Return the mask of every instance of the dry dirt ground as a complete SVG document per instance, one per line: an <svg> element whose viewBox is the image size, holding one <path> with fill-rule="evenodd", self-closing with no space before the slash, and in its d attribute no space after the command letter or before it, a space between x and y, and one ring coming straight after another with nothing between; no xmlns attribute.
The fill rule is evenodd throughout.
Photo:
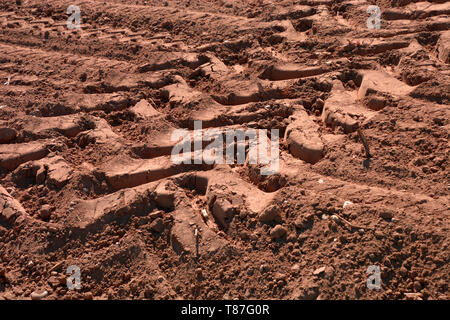
<svg viewBox="0 0 450 320"><path fill-rule="evenodd" d="M0 299L260 299L449 299L449 235L450 1L381 0L377 1L289 0L221 0L128 1L112 0L1 0L0 13ZM280 172L265 177L257 165L174 164L171 160L172 132L180 127L191 131L195 120L203 120L203 129L280 129ZM67 290L67 267L75 265L81 269L81 290ZM66 23L70 4L81 7L81 30L68 30ZM369 29L367 7L375 4L381 8L381 29ZM369 266L381 268L381 288L370 290L366 284ZM367 157L362 136L369 146L371 157Z"/></svg>

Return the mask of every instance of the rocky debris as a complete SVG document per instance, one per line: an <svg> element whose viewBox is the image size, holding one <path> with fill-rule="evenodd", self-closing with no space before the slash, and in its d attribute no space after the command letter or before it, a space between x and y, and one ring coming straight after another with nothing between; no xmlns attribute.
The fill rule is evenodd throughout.
<svg viewBox="0 0 450 320"><path fill-rule="evenodd" d="M31 177L34 176L35 176L35 180L36 184L40 185L44 183L46 178L47 170L45 167L45 166L38 167L35 174L34 173L35 167L33 166ZM24 181L22 180L16 179L16 181Z"/></svg>
<svg viewBox="0 0 450 320"><path fill-rule="evenodd" d="M69 182L73 175L74 170L67 161L66 161L60 156L51 155L41 160L29 162L21 165L14 171L12 176L14 181L19 184L22 184L31 178L31 183L42 184L45 182L46 185L55 188L61 188Z"/></svg>
<svg viewBox="0 0 450 320"><path fill-rule="evenodd" d="M51 155L41 160L37 161L27 164L25 164L25 168L30 168L31 166L32 171L31 176L35 176L36 183L39 184L45 181L47 185L56 188L61 188L73 177L74 170L66 160L60 156ZM20 172L17 174L21 175Z"/></svg>
<svg viewBox="0 0 450 320"><path fill-rule="evenodd" d="M386 98L382 96L378 95L369 95L371 96L367 97L366 102L367 107L373 110L378 111L384 108L387 104L388 103Z"/></svg>
<svg viewBox="0 0 450 320"><path fill-rule="evenodd" d="M293 299L300 300L316 300L318 297L320 293L319 286L316 284L310 279L306 279L301 281L296 287L292 295Z"/></svg>
<svg viewBox="0 0 450 320"><path fill-rule="evenodd" d="M46 181L47 185L52 186L57 188L61 188L71 179L74 172L73 168L71 167L69 163L65 161L62 157L56 156L57 157L52 157L48 159L47 166L47 177ZM36 175L36 181L38 181L40 172L39 170Z"/></svg>
<svg viewBox="0 0 450 320"><path fill-rule="evenodd" d="M164 229L164 223L162 219L160 218L156 218L150 225L150 229L158 233L161 233Z"/></svg>
<svg viewBox="0 0 450 320"><path fill-rule="evenodd" d="M111 127L105 119L94 118L93 123L93 129L83 132L76 136L77 144L83 148L90 144L107 147L110 152L118 152L123 149L124 139L119 135L113 131Z"/></svg>
<svg viewBox="0 0 450 320"><path fill-rule="evenodd" d="M394 212L392 210L385 208L379 210L379 214L381 218L388 220L392 219L394 216Z"/></svg>
<svg viewBox="0 0 450 320"><path fill-rule="evenodd" d="M13 141L16 137L17 136L17 132L15 129L6 127L0 127L0 143L9 143Z"/></svg>
<svg viewBox="0 0 450 320"><path fill-rule="evenodd" d="M25 210L21 204L15 199L0 185L0 221L5 222L8 224L12 224L16 223L23 222L28 216Z"/></svg>
<svg viewBox="0 0 450 320"><path fill-rule="evenodd" d="M9 196L0 191L0 299L26 299L47 289L47 299L377 299L448 299L446 208L449 184L442 178L448 169L449 69L446 38L450 23L446 1L381 0L376 2L382 9L382 29L367 29L367 1L306 0L299 1L222 1L161 1L149 6L140 1L84 1L83 19L87 32L69 31L60 17L61 1L27 0L27 6L16 6L13 1L3 1L0 10L2 40L0 46L0 179ZM228 129L280 129L279 167L275 175L263 176L261 164L174 165L169 157L176 142L170 140L175 128L193 129L193 120L203 120L203 133L214 128L222 138ZM366 267L378 264L382 269L383 290L368 290ZM80 266L83 290L67 290L68 266ZM282 237L272 240L269 233L281 228L287 230ZM373 155L364 157L364 135ZM29 156L45 144L45 155ZM16 213L24 209L36 219ZM55 20L40 17L51 14ZM23 145L34 145L24 152Z"/></svg>
<svg viewBox="0 0 450 320"><path fill-rule="evenodd" d="M274 240L280 239L281 238L286 235L287 231L286 228L280 225L276 225L275 227L270 230L270 237Z"/></svg>
<svg viewBox="0 0 450 320"><path fill-rule="evenodd" d="M280 208L276 204L270 206L264 210L264 211L259 214L258 219L261 222L266 223L274 221L279 223L282 221Z"/></svg>
<svg viewBox="0 0 450 320"><path fill-rule="evenodd" d="M28 179L31 179L31 182L34 183L40 184L44 183L46 175L46 168L34 162L29 162L19 166L12 174L12 179L16 184L21 185L25 184Z"/></svg>
<svg viewBox="0 0 450 320"><path fill-rule="evenodd" d="M48 220L51 216L51 206L49 205L43 205L40 210L39 213L40 218L44 220Z"/></svg>
<svg viewBox="0 0 450 320"><path fill-rule="evenodd" d="M297 229L304 229L306 228L313 223L314 219L314 214L307 214L309 215L300 216L296 219L294 223Z"/></svg>
<svg viewBox="0 0 450 320"><path fill-rule="evenodd" d="M130 108L130 111L135 114L138 119L144 119L158 117L162 116L162 114L155 109L148 101L143 99L143 100L139 101L136 105Z"/></svg>

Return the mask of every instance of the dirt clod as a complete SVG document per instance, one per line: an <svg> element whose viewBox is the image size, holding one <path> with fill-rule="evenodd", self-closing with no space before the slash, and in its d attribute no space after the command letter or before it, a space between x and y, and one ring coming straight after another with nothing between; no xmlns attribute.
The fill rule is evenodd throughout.
<svg viewBox="0 0 450 320"><path fill-rule="evenodd" d="M448 299L449 213L450 34L448 1L384 0L371 1L293 0L278 1L136 0L82 0L80 30L67 28L67 0L0 0L0 299L257 299ZM380 6L381 28L368 27L368 5ZM382 290L369 290L367 283L371 271L381 270ZM77 285L77 274L81 274L80 288L68 289L67 284Z"/></svg>

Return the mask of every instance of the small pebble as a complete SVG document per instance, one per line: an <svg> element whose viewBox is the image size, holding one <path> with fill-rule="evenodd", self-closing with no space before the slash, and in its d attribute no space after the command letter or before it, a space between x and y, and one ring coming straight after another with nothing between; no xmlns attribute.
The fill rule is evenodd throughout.
<svg viewBox="0 0 450 320"><path fill-rule="evenodd" d="M315 270L313 272L314 275L318 275L324 272L325 272L326 268L325 266L318 268Z"/></svg>
<svg viewBox="0 0 450 320"><path fill-rule="evenodd" d="M34 300L40 300L44 298L48 295L48 291L38 292L35 291L31 293L31 299Z"/></svg>
<svg viewBox="0 0 450 320"><path fill-rule="evenodd" d="M270 237L275 240L276 239L278 239L284 236L287 232L287 231L283 226L279 225L278 225L271 229L270 233Z"/></svg>

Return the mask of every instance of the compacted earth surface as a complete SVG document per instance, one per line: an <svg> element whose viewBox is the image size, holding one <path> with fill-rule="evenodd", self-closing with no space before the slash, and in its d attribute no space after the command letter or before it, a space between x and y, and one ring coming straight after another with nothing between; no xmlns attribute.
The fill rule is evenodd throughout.
<svg viewBox="0 0 450 320"><path fill-rule="evenodd" d="M0 299L449 299L449 255L450 1L380 0L374 1L278 0L127 0L1 0L0 11ZM179 141L172 138L178 128L193 133L195 120L201 120L203 130L216 129L218 139L229 130L256 129L279 130L279 168L271 175L262 174L263 164L241 163L220 164L172 162L171 153ZM71 4L80 7L80 29L67 27ZM375 11L367 11L372 4L380 8L378 29ZM225 142L228 149L236 147L234 140ZM189 160L193 155L186 149L184 155Z"/></svg>

